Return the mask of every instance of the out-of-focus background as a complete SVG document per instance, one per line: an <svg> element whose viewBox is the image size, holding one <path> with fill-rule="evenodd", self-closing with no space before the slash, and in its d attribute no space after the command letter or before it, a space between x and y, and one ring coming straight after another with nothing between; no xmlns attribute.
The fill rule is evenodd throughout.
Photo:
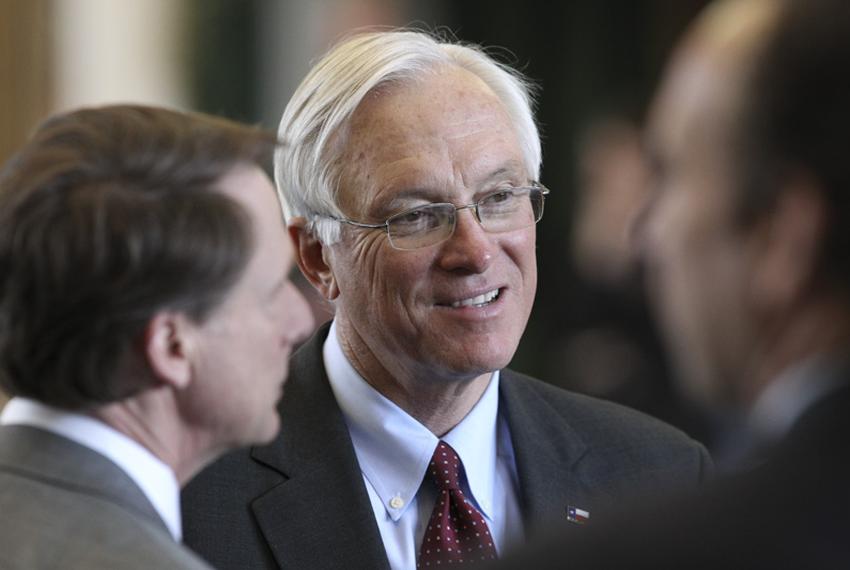
<svg viewBox="0 0 850 570"><path fill-rule="evenodd" d="M313 61L344 33L359 27L412 25L488 46L500 59L521 69L539 85L538 117L543 136L544 160L542 182L552 190L538 233L539 284L536 305L513 367L558 385L626 403L665 419L706 440L703 421L671 391L667 364L640 289L639 267L629 249L629 227L647 195L640 128L649 98L674 41L707 0L523 0L145 0L0 0L0 161L5 161L39 121L55 111L110 102L141 102L209 112L275 129L283 106ZM315 309L324 321L330 310L316 298Z"/></svg>

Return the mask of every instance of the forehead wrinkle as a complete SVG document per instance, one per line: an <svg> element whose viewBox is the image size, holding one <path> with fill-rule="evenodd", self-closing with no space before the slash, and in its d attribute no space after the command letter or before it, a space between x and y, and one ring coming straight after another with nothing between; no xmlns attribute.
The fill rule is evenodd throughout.
<svg viewBox="0 0 850 570"><path fill-rule="evenodd" d="M472 136L476 136L493 131L492 123L478 113L474 114L469 113L447 124L453 130L442 138L454 140Z"/></svg>
<svg viewBox="0 0 850 570"><path fill-rule="evenodd" d="M441 168L434 167L438 160L421 162L417 157L401 160L378 168L375 179L380 180L371 203L377 206L369 211L386 213L399 207L398 203L417 198L432 202L448 202L459 203L468 201L471 197L482 192L492 190L486 186L496 182L508 182L514 185L521 185L528 182L523 161L519 157L509 158L493 166L490 152L485 154L474 163L456 159L451 166L451 175L445 176ZM468 197L463 190L471 190L472 194ZM452 158L446 155L446 162ZM383 177L386 172L390 173Z"/></svg>
<svg viewBox="0 0 850 570"><path fill-rule="evenodd" d="M450 70L446 75L436 76L436 87L443 93L426 108L421 105L424 95L418 91L428 89L428 85L398 83L371 93L353 114L347 130L345 191L341 197L349 206L360 202L359 212L349 209L347 213L380 216L394 203L407 198L421 196L431 201L457 201L460 192L468 188L476 190L507 167L516 170L517 183L525 182L526 171L514 127L501 102L487 85L464 70ZM464 81L453 83L456 71L462 73Z"/></svg>

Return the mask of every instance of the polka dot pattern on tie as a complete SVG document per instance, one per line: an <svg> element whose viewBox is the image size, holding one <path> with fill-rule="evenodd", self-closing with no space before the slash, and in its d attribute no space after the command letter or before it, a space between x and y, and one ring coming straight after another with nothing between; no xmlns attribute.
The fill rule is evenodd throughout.
<svg viewBox="0 0 850 570"><path fill-rule="evenodd" d="M417 563L417 568L429 568L472 563L496 558L496 550L486 522L474 506L465 498L460 486L460 482L463 466L457 453L446 442L440 441L434 453L426 475L426 481L430 480L438 490L437 499L425 532Z"/></svg>

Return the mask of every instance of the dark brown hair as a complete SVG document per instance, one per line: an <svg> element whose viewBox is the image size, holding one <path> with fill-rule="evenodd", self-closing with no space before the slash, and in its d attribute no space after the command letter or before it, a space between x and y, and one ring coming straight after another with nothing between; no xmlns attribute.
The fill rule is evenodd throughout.
<svg viewBox="0 0 850 570"><path fill-rule="evenodd" d="M74 111L48 119L0 172L0 381L8 392L66 408L83 408L122 399L147 387L149 375L117 374L118 363L139 346L146 324L160 310L176 310L201 323L219 303L244 270L254 243L246 212L234 201L214 189L218 180L238 164L266 164L274 147L274 138L266 132L211 117L142 106L111 106Z"/></svg>

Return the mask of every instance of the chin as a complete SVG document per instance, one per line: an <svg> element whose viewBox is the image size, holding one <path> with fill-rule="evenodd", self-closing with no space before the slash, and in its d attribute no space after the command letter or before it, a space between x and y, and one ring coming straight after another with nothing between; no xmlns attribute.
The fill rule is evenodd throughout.
<svg viewBox="0 0 850 570"><path fill-rule="evenodd" d="M278 434L280 429L280 419L275 409L273 412L273 417L264 422L262 426L258 426L258 429L244 445L264 445L273 441Z"/></svg>
<svg viewBox="0 0 850 570"><path fill-rule="evenodd" d="M497 350L473 350L456 355L449 362L445 354L441 356L446 368L451 369L456 376L461 376L472 377L502 369L508 365L513 355L513 351Z"/></svg>
<svg viewBox="0 0 850 570"><path fill-rule="evenodd" d="M494 344L491 340L483 346L480 346L476 352L479 361L485 364L489 370L496 370L507 366L512 359L517 349L519 343L519 339L514 340L504 340Z"/></svg>

